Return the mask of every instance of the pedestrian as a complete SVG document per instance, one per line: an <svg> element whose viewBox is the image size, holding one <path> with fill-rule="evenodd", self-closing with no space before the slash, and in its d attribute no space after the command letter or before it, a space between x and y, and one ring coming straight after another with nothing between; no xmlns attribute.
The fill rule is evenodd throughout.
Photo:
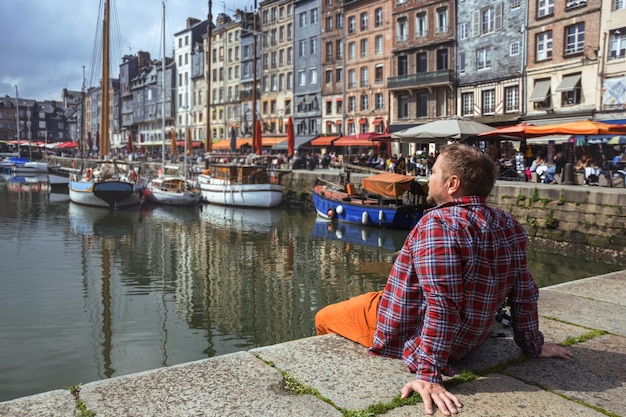
<svg viewBox="0 0 626 417"><path fill-rule="evenodd" d="M405 398L415 391L421 395L427 415L432 414L436 405L444 415L456 414L462 405L459 399L442 385L442 375L454 375L451 364L478 349L491 336L495 315L506 301L510 306L515 342L525 354L534 357L572 357L570 350L545 342L538 326L538 289L528 268L526 251L527 237L524 229L510 213L488 206L485 201L493 187L496 177L495 163L478 149L464 144L454 143L443 148L434 163L429 181L427 202L436 206L425 212L416 227L411 231L396 258L383 291L367 293L326 307L318 312L315 318L317 334L335 333L368 347L371 354L401 359L416 378L402 387L401 396Z"/></svg>

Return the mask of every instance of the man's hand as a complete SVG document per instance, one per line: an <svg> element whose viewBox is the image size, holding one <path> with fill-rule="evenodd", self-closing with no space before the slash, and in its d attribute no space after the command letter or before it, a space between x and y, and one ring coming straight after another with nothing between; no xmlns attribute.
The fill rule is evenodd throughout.
<svg viewBox="0 0 626 417"><path fill-rule="evenodd" d="M543 358L558 357L565 359L568 359L574 356L568 349L557 345L553 343L544 343L539 357Z"/></svg>
<svg viewBox="0 0 626 417"><path fill-rule="evenodd" d="M420 380L413 380L404 386L401 391L401 398L406 398L414 391L419 393L423 401L426 413L430 415L434 413L433 403L438 407L443 414L449 416L449 415L458 413L457 408L462 407L462 404L456 396L448 391L440 384L432 383Z"/></svg>

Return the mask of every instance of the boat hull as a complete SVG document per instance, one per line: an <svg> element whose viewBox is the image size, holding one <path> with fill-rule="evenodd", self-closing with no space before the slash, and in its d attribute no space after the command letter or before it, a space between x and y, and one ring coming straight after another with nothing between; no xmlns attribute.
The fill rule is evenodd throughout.
<svg viewBox="0 0 626 417"><path fill-rule="evenodd" d="M156 178L148 184L144 191L144 195L147 201L155 204L159 204L175 206L191 206L196 205L200 202L201 196L201 192L190 187L188 181L183 178L174 177Z"/></svg>
<svg viewBox="0 0 626 417"><path fill-rule="evenodd" d="M418 206L408 205L385 204L376 200L351 197L345 192L330 190L322 185L316 185L312 192L315 209L319 217L345 223L395 229L410 230L414 228L422 215L422 211Z"/></svg>
<svg viewBox="0 0 626 417"><path fill-rule="evenodd" d="M96 207L115 208L136 205L141 202L140 195L135 189L134 184L127 182L114 180L112 181L92 182L86 181L70 181L68 186L70 199L74 203Z"/></svg>
<svg viewBox="0 0 626 417"><path fill-rule="evenodd" d="M283 196L283 186L279 184L266 183L256 184L233 184L227 181L213 178L205 175L200 175L198 178L202 196L202 200L212 204L246 207L269 208L276 207L281 204Z"/></svg>

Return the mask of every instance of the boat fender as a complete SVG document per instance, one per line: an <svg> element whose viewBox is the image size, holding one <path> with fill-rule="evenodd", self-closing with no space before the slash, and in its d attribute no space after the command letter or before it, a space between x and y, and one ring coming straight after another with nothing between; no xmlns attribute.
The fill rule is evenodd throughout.
<svg viewBox="0 0 626 417"><path fill-rule="evenodd" d="M379 210L378 219L380 221L382 221L384 218L384 212L383 210Z"/></svg>
<svg viewBox="0 0 626 417"><path fill-rule="evenodd" d="M148 197L152 194L150 190L148 188L144 188L142 193L144 197Z"/></svg>
<svg viewBox="0 0 626 417"><path fill-rule="evenodd" d="M130 178L131 176L131 181L135 183L136 183L138 179L137 172L134 170L132 170L131 173Z"/></svg>
<svg viewBox="0 0 626 417"><path fill-rule="evenodd" d="M342 214L344 210L343 207L344 206L338 205L336 208L337 215L338 214Z"/></svg>
<svg viewBox="0 0 626 417"><path fill-rule="evenodd" d="M204 175L209 175L210 173L210 169L208 168L202 171L203 176Z"/></svg>
<svg viewBox="0 0 626 417"><path fill-rule="evenodd" d="M86 172L86 179L87 181L91 181L93 177L93 172L92 168L88 168Z"/></svg>
<svg viewBox="0 0 626 417"><path fill-rule="evenodd" d="M333 209L331 207L329 210L328 208L327 214L328 218L332 219L333 217L334 219L335 214Z"/></svg>
<svg viewBox="0 0 626 417"><path fill-rule="evenodd" d="M368 214L367 212L363 212L362 214L362 218L361 220L364 225L368 223Z"/></svg>
<svg viewBox="0 0 626 417"><path fill-rule="evenodd" d="M361 233L361 238L363 242L367 242L368 238L369 238L368 233L366 230L362 230Z"/></svg>

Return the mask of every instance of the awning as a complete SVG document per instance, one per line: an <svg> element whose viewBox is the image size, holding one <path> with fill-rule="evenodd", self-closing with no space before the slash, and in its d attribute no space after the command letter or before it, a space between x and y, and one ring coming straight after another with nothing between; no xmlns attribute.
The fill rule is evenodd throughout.
<svg viewBox="0 0 626 417"><path fill-rule="evenodd" d="M212 149L215 150L230 150L230 139L224 139L219 141L212 144ZM240 149L242 146L246 146L247 145L251 147L252 145L252 141L251 137L246 139L237 139L236 142L236 149Z"/></svg>
<svg viewBox="0 0 626 417"><path fill-rule="evenodd" d="M359 124L367 124L368 122L367 118L362 118L359 120Z"/></svg>
<svg viewBox="0 0 626 417"><path fill-rule="evenodd" d="M540 102L545 101L550 91L551 81L549 80L540 80L535 83L534 89L529 100L531 102Z"/></svg>
<svg viewBox="0 0 626 417"><path fill-rule="evenodd" d="M349 136L342 137L333 142L333 146L340 147L371 147L375 145L370 139L369 133L366 137L353 135Z"/></svg>
<svg viewBox="0 0 626 417"><path fill-rule="evenodd" d="M294 149L297 149L302 146L313 140L318 135L310 135L306 136L295 136L294 141ZM286 138L272 147L273 150L288 150L287 140Z"/></svg>
<svg viewBox="0 0 626 417"><path fill-rule="evenodd" d="M342 125L343 121L342 123L342 120L338 120L334 123L337 125Z"/></svg>
<svg viewBox="0 0 626 417"><path fill-rule="evenodd" d="M336 140L340 137L338 136L321 136L314 139L311 141L310 145L316 147L326 146L330 146L334 143L332 142Z"/></svg>
<svg viewBox="0 0 626 417"><path fill-rule="evenodd" d="M354 124L354 119L348 119L347 122L347 124Z"/></svg>
<svg viewBox="0 0 626 417"><path fill-rule="evenodd" d="M383 122L383 118L379 117L375 118L372 124L375 126L376 126Z"/></svg>
<svg viewBox="0 0 626 417"><path fill-rule="evenodd" d="M262 137L262 146L265 147L272 147L283 141L286 141L286 136L280 136L276 137Z"/></svg>
<svg viewBox="0 0 626 417"><path fill-rule="evenodd" d="M555 90L555 92L565 92L572 91L575 89L581 78L581 74L578 73L576 74L565 75L560 83Z"/></svg>

